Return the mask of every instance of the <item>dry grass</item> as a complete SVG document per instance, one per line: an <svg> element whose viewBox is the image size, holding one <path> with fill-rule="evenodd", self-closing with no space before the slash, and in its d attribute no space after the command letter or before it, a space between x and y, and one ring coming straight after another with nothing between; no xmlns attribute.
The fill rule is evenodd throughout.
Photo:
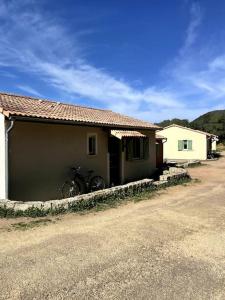
<svg viewBox="0 0 225 300"><path fill-rule="evenodd" d="M221 152L224 151L225 151L225 144L221 143L220 142L217 146L217 151Z"/></svg>

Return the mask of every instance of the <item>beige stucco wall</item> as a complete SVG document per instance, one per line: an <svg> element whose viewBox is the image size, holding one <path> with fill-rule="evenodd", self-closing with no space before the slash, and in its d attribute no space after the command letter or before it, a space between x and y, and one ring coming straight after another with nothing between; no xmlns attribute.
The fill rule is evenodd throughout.
<svg viewBox="0 0 225 300"><path fill-rule="evenodd" d="M167 138L167 142L165 143L164 144L164 159L181 159L179 160L188 159L194 159L203 160L207 159L207 140L206 135L197 132L192 130L187 129L174 126L175 127L170 127L165 129L158 132L161 136L162 135ZM188 150L178 151L178 140L192 140L192 150Z"/></svg>
<svg viewBox="0 0 225 300"><path fill-rule="evenodd" d="M156 169L156 148L155 133L154 131L150 131L144 130L146 131L139 131L149 137L149 156L147 160L134 160L130 161L126 160L126 155L124 155L124 182L127 182L133 180L149 177L153 174Z"/></svg>
<svg viewBox="0 0 225 300"><path fill-rule="evenodd" d="M107 167L108 133L104 130L100 128L80 126L23 122L16 121L13 129L10 133L9 155L10 157L9 173L10 177L10 199L21 200L40 200L53 199L61 197L60 189L63 182L67 179L67 175L70 167L75 166L81 166L83 170L93 169L97 175L101 175L107 182ZM87 133L97 133L98 151L97 156L87 156Z"/></svg>
<svg viewBox="0 0 225 300"><path fill-rule="evenodd" d="M5 199L6 197L6 159L5 142L5 120L4 116L0 113L0 199Z"/></svg>

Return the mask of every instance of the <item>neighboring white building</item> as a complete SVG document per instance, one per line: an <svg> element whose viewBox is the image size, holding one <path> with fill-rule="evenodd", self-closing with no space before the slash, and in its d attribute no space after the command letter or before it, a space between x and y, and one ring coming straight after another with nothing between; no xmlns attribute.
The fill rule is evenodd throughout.
<svg viewBox="0 0 225 300"><path fill-rule="evenodd" d="M166 127L162 130L156 132L161 135L167 138L167 142L164 145L164 159L177 160L206 160L208 155L211 151L216 150L216 141L219 139L215 135L205 132L185 127L179 125L173 124Z"/></svg>

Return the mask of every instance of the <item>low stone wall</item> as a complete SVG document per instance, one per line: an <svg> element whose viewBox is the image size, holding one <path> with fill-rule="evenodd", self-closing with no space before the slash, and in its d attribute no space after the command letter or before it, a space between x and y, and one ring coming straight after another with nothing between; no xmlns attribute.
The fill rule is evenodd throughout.
<svg viewBox="0 0 225 300"><path fill-rule="evenodd" d="M189 161L182 163L178 163L176 166L179 168L184 168L193 167L201 165L201 162L198 160L191 160L193 161Z"/></svg>
<svg viewBox="0 0 225 300"><path fill-rule="evenodd" d="M160 181L154 181L151 179L145 179L106 189L86 194L79 195L72 198L57 200L43 201L30 201L26 202L6 200L0 200L0 213L2 210L2 214L0 216L5 216L9 215L14 216L40 216L45 215L49 213L58 213L63 212L69 210L74 211L78 211L84 209L89 209L94 206L98 203L104 203L112 201L116 199L121 199L139 194L145 191L152 191L160 189L174 184L178 184L182 178L189 177L188 173L185 169L172 167L168 171L164 171L160 177Z"/></svg>
<svg viewBox="0 0 225 300"><path fill-rule="evenodd" d="M187 170L183 169L184 168L171 167L167 170L165 170L164 169L163 174L162 176L161 174L159 180L162 181L168 181L173 179L177 179L188 176L188 174Z"/></svg>
<svg viewBox="0 0 225 300"><path fill-rule="evenodd" d="M12 209L16 211L20 210L21 211L25 211L34 207L43 210L52 210L60 208L68 209L72 206L79 202L84 202L97 201L103 198L115 196L113 197L120 197L131 196L142 191L150 189L153 185L153 179L144 179L141 180L122 185L86 194L79 195L72 198L63 199L59 200L41 201L30 201L26 202L18 201L4 200L0 200L0 207L10 209Z"/></svg>
<svg viewBox="0 0 225 300"><path fill-rule="evenodd" d="M201 165L201 161L199 160L168 160L165 162L169 165L173 164L172 165L177 168L186 168L193 166Z"/></svg>

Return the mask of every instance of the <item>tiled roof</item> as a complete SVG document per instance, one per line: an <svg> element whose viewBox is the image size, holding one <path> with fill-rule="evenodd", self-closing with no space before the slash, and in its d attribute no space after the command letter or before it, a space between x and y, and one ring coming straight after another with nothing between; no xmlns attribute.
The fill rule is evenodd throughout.
<svg viewBox="0 0 225 300"><path fill-rule="evenodd" d="M165 139L167 138L161 135L157 134L156 134L156 139Z"/></svg>
<svg viewBox="0 0 225 300"><path fill-rule="evenodd" d="M140 120L107 110L96 109L92 108L69 104L68 104L30 97L26 96L22 96L5 93L0 93L0 112L7 116L7 117L12 116L26 117L64 121L68 121L72 122L85 124L107 126L107 127L112 126L122 128L151 129L155 130L160 128L154 124Z"/></svg>
<svg viewBox="0 0 225 300"><path fill-rule="evenodd" d="M133 137L146 137L145 135L137 131L133 131L129 130L130 131L124 130L111 130L111 134L116 137L120 139L124 138Z"/></svg>

